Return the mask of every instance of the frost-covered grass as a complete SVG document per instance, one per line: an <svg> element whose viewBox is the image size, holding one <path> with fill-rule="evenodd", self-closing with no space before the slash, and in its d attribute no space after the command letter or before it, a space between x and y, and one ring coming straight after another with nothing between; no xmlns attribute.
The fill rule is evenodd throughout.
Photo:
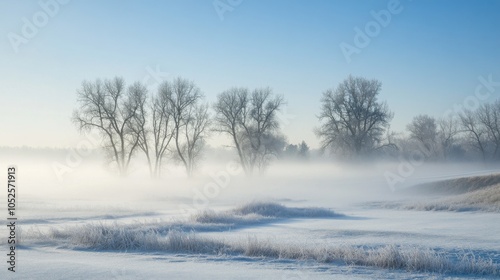
<svg viewBox="0 0 500 280"><path fill-rule="evenodd" d="M40 232L32 232L24 236L27 242L39 242L54 241L69 248L95 250L136 251L148 251L172 253L204 254L230 256L243 256L273 259L312 260L320 263L353 265L406 270L406 271L478 275L500 275L499 265L489 259L476 256L472 252L452 253L439 252L428 248L390 245L376 247L315 245L299 244L288 244L273 240L260 240L256 238L249 238L245 240L230 241L214 238L202 237L192 232L183 232L175 230L171 230L164 234L154 230L126 225L99 223L73 227L62 230L54 230L47 235Z"/></svg>
<svg viewBox="0 0 500 280"><path fill-rule="evenodd" d="M279 239L265 239L254 237L236 239L232 238L226 239L220 237L202 236L195 230L222 230L237 225L246 225L268 222L278 219L291 218L322 218L339 216L331 210L319 208L290 208L279 204L271 203L254 202L226 211L203 211L184 220L164 222L158 221L154 222L114 223L109 222L91 223L62 227L54 227L32 228L21 232L21 244L25 246L50 245L71 249L100 251L173 253L213 255L229 258L243 256L256 258L257 261L263 258L272 260L283 259L299 261L305 260L334 265L351 265L420 272L468 275L479 275L496 276L500 275L500 266L484 254L472 252L455 252L415 246L393 245L373 246L335 245L327 243L289 242Z"/></svg>
<svg viewBox="0 0 500 280"><path fill-rule="evenodd" d="M465 211L476 210L500 212L500 183L487 188L449 197L437 199L427 202L414 203L404 207L405 209L431 211Z"/></svg>
<svg viewBox="0 0 500 280"><path fill-rule="evenodd" d="M496 175L469 177L435 182L417 185L405 191L423 194L431 195L424 198L420 197L420 201L386 202L375 202L367 204L380 208L426 211L452 211L456 212L469 211L477 211L500 212L500 174L494 174Z"/></svg>
<svg viewBox="0 0 500 280"><path fill-rule="evenodd" d="M328 209L315 207L313 208L294 208L286 207L283 205L275 203L257 202L253 202L242 206L232 211L234 214L241 215L249 215L254 214L266 217L281 218L324 218L335 217L342 216Z"/></svg>
<svg viewBox="0 0 500 280"><path fill-rule="evenodd" d="M343 216L328 209L315 207L311 208L303 208L287 207L279 203L267 202L252 202L230 210L222 212L217 212L212 210L208 210L200 212L191 216L190 220L197 223L210 224L229 224L242 225L263 222L268 222L280 218L330 218Z"/></svg>
<svg viewBox="0 0 500 280"><path fill-rule="evenodd" d="M366 247L342 246L338 247L326 246L321 246L309 247L297 245L277 244L268 241L264 242L255 239L250 239L243 247L245 255L250 256L305 260L311 259L323 263L336 263L340 262L344 264L377 267L389 269L401 269L409 271L430 272L460 274L491 275L500 275L499 266L490 259L483 259L471 253L463 253L459 255L457 260L453 260L444 254L428 248L411 247L407 246L387 245L374 248Z"/></svg>
<svg viewBox="0 0 500 280"><path fill-rule="evenodd" d="M133 224L125 224L119 227L119 230L113 229L110 223L88 224L84 227L91 225L90 228L82 228L93 241L94 234L100 234L99 230L106 233L107 238L120 240L123 236L124 232L131 233L137 233L138 238L148 238L150 234L166 234L173 231L194 231L198 232L211 231L223 231L250 225L269 223L281 218L330 218L344 216L324 208L301 208L287 207L281 204L270 202L252 202L230 210L222 211L206 210L193 214L184 220L180 220L145 222L137 222ZM66 237L70 235L74 237L80 234L68 233L67 231L51 227L44 231L34 227L24 233L24 237L28 239L33 236L42 237L46 240L51 240ZM125 239L124 243L130 243L130 247L134 247L134 239ZM82 240L87 237L81 236Z"/></svg>
<svg viewBox="0 0 500 280"><path fill-rule="evenodd" d="M211 210L205 210L198 213L191 215L190 219L193 223L210 224L238 225L245 225L266 222L272 221L273 217L267 217L259 215L254 213L250 213L246 215L240 215L235 213L231 211L223 212L218 212Z"/></svg>
<svg viewBox="0 0 500 280"><path fill-rule="evenodd" d="M414 186L404 191L409 192L427 194L444 194L453 195L466 193L471 192L489 187L493 185L500 184L500 174L495 174L493 175L483 176L479 176L467 177L455 179L445 180L434 182L426 183Z"/></svg>

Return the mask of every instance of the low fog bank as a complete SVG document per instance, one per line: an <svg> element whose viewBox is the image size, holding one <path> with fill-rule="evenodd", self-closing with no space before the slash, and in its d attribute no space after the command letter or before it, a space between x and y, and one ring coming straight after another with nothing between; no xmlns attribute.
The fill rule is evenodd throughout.
<svg viewBox="0 0 500 280"><path fill-rule="evenodd" d="M498 167L476 163L428 163L412 164L406 161L368 161L359 163L336 162L324 160L290 161L273 161L263 174L247 177L235 159L227 154L221 154L218 160L205 158L192 178L187 177L183 168L174 162L164 167L160 178L151 179L146 165L137 162L131 166L129 174L121 178L115 170L106 163L106 159L95 154L84 158L72 158L69 153L58 153L14 155L2 157L2 166L13 164L18 167L18 183L19 205L28 200L35 201L39 204L55 201L90 201L110 207L125 208L141 205L146 211L168 210L183 211L200 210L216 207L226 207L254 200L276 201L322 207L339 207L369 201L395 200L410 196L400 190L421 183L451 178L495 173Z"/></svg>

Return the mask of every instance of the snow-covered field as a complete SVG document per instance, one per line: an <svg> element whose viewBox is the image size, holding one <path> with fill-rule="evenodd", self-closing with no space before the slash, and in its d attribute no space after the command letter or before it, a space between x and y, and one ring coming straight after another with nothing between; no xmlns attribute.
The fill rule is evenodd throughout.
<svg viewBox="0 0 500 280"><path fill-rule="evenodd" d="M271 169L266 177L249 179L220 167L203 171L209 175L187 181L181 177L152 182L133 176L125 180L115 180L101 174L83 181L80 173L61 182L44 177L45 172L29 175L20 171L20 199L18 212L21 242L17 257L16 274L8 272L5 265L0 274L0 279L482 279L497 279L500 275L500 213L493 211L420 211L397 207L381 207L385 204L417 200L411 195L401 195L390 188L382 174L391 168L385 165L349 167L337 167L327 164L319 164L307 170L295 165ZM413 180L457 177L467 170L474 174L488 174L491 170L461 166L447 168L423 167L408 179L407 185ZM0 235L8 236L3 226Z"/></svg>

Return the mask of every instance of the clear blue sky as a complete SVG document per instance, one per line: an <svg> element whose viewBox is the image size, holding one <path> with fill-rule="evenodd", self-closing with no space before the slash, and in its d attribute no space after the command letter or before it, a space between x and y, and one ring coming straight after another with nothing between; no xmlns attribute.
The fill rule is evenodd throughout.
<svg viewBox="0 0 500 280"><path fill-rule="evenodd" d="M355 28L365 29L366 24L374 20L371 12L386 9L391 1L247 0L225 12L222 21L211 0L145 1L122 1L73 0L59 7L57 13L48 16L48 22L15 51L11 43L12 33L22 35L23 19L43 21L43 9L40 4L51 0L31 1L0 0L0 130L0 146L74 147L81 138L69 120L76 105L75 91L84 79L109 78L122 75L128 82L143 80L148 74L148 67L193 80L198 84L211 103L221 91L233 86L257 87L270 86L276 93L283 94L288 101L286 112L292 118L282 127L290 142L306 141L316 148L318 142L312 130L316 127L322 91L336 85L350 74L380 80L383 85L381 99L386 100L395 115L391 128L401 131L414 115L424 113L438 117L473 93L479 82L477 77L492 75L494 81L500 81L500 1L400 0L401 12L392 15L390 22L377 33L360 53L352 55L348 64L339 46L343 42L354 45ZM217 137L210 143L216 145L221 139ZM500 95L500 86L491 99Z"/></svg>

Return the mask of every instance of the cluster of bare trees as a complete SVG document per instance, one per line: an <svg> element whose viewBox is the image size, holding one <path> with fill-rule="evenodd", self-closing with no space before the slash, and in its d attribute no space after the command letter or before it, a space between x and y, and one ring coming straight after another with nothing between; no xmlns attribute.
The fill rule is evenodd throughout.
<svg viewBox="0 0 500 280"><path fill-rule="evenodd" d="M126 87L124 80L120 78L108 80L84 81L80 90L77 91L78 107L73 114L73 121L82 132L97 131L102 137L102 145L121 175L126 175L132 158L141 151L146 157L151 177L159 177L165 160L169 156L178 160L184 166L188 176L192 176L203 150L206 138L211 130L227 134L231 138L241 164L246 173L250 175L256 170L263 171L271 159L281 153L286 145L285 137L279 132L279 123L277 113L285 103L282 96L274 95L270 88L256 89L252 91L244 88L232 88L220 94L213 106L215 117L211 118L209 112L209 105L203 101L203 96L199 88L191 81L180 78L163 82L151 97L146 86L138 82Z"/></svg>
<svg viewBox="0 0 500 280"><path fill-rule="evenodd" d="M461 131L459 122L456 118L450 117L436 119L433 117L426 115L417 115L407 126L407 130L410 135L406 138L403 137L398 140L398 144L401 149L403 154L408 154L412 150L417 149L423 153L428 159L448 159L450 155L457 154L457 146L460 140L459 135Z"/></svg>
<svg viewBox="0 0 500 280"><path fill-rule="evenodd" d="M200 89L191 81L179 78L163 82L152 96L146 86L138 82L127 87L123 79L85 81L77 92L79 108L74 112L73 121L81 131L98 131L102 137L102 145L122 176L127 173L131 160L138 151L145 155L152 177L159 177L165 158L176 159L183 165L189 177L193 175L202 153L206 138L211 131L225 134L230 138L242 168L249 175L263 171L272 159L281 156L292 158L307 158L310 149L305 142L295 145L287 144L285 136L281 134L278 113L285 104L283 96L274 94L270 88L260 88L252 90L245 88L231 88L219 94L212 108L215 114L211 117L209 112L210 106L206 103ZM407 126L407 136L399 136L388 129L393 116L386 103L378 100L381 89L380 81L350 76L336 87L323 92L319 117L320 125L315 131L321 142L321 150L331 152L343 157L356 158L379 154L407 156L416 149L424 153L428 159L455 159L468 153L476 153L484 160L500 160L500 101L484 104L473 110L464 111L458 116L437 119L427 115L418 115Z"/></svg>
<svg viewBox="0 0 500 280"><path fill-rule="evenodd" d="M456 116L451 116L444 118L437 119L427 115L420 115L415 117L407 127L409 134L409 138L400 138L397 145L401 147L403 154L408 154L410 150L418 149L424 153L428 159L437 160L460 159L470 159L479 158L484 161L495 161L500 159L500 99L491 103L486 103L473 110L466 110Z"/></svg>
<svg viewBox="0 0 500 280"><path fill-rule="evenodd" d="M270 88L262 88L251 91L245 88L232 88L225 91L218 96L217 101L214 106L216 114L214 122L216 131L227 134L231 138L238 155L240 163L246 174L251 175L257 169L262 172L270 160L283 150L285 141L283 136L279 133L279 124L277 113L284 104L284 100L282 96L274 95Z"/></svg>
<svg viewBox="0 0 500 280"><path fill-rule="evenodd" d="M456 116L450 116L437 119L427 115L417 115L406 127L407 135L397 134L389 130L389 123L393 116L384 102L380 102L377 98L381 89L380 81L351 76L339 84L337 88L325 91L321 100L322 107L319 117L321 126L315 131L321 141L322 149L331 151L338 156L356 157L371 155L409 156L416 150L424 154L426 158L431 160L466 159L480 158L485 161L500 159L500 100L490 103L483 104L474 110L466 110Z"/></svg>
<svg viewBox="0 0 500 280"><path fill-rule="evenodd" d="M496 100L495 102L483 104L475 110L469 110L460 115L461 128L465 135L465 138L468 144L479 152L484 160L489 158L495 160L500 159L500 100Z"/></svg>
<svg viewBox="0 0 500 280"><path fill-rule="evenodd" d="M198 88L193 82L180 78L165 82L160 85L156 94L150 97L147 89L143 84L136 82L127 88L123 79L119 78L109 80L98 80L94 82L84 81L81 89L77 91L79 109L74 111L73 120L79 129L83 131L96 130L102 137L102 143L111 160L115 164L121 175L126 175L132 158L138 151L142 151L147 159L151 176L155 177L159 176L163 162L168 153L182 162L188 175L192 174L205 142L210 123L207 104L203 103L203 96Z"/></svg>

